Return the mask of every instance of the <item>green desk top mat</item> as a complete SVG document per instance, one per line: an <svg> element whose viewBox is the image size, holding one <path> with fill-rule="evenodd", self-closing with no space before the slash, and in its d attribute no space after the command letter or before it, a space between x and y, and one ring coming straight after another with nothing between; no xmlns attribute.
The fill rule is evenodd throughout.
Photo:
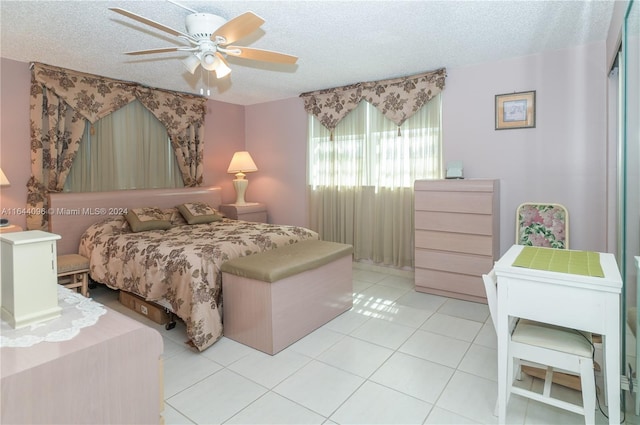
<svg viewBox="0 0 640 425"><path fill-rule="evenodd" d="M544 248L525 246L514 262L512 266L534 269L596 277L605 277L600 262L599 253L594 252Z"/></svg>

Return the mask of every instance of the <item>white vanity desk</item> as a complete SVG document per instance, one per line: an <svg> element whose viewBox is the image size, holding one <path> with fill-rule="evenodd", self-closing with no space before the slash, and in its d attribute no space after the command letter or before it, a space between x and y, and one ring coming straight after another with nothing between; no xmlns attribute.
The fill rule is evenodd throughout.
<svg viewBox="0 0 640 425"><path fill-rule="evenodd" d="M614 255L600 252L600 264L605 277L595 277L517 267L512 265L524 246L514 245L496 263L494 269L497 275L498 297L498 423L505 423L508 394L507 359L509 316L524 318L600 334L603 336L609 423L618 425L620 421L620 297L622 286L622 280Z"/></svg>

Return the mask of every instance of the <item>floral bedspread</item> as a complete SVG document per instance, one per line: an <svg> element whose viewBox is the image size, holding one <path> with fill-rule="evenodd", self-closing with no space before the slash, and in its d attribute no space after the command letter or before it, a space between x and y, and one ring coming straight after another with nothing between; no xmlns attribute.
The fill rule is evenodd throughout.
<svg viewBox="0 0 640 425"><path fill-rule="evenodd" d="M169 302L174 313L184 320L191 343L200 351L209 347L222 336L222 286L220 268L223 263L231 259L256 253L304 240L319 238L317 233L301 227L265 224L224 219L213 223L192 225L176 223L169 230L155 230L133 233L125 219L120 217L105 220L90 227L81 238L79 253L90 259L90 274L93 279L110 287L138 294L150 301L164 300Z"/></svg>

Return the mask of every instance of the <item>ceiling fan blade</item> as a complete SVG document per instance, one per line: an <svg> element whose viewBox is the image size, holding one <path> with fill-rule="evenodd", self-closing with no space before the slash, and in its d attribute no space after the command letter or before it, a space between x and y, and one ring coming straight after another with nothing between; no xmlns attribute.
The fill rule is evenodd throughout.
<svg viewBox="0 0 640 425"><path fill-rule="evenodd" d="M225 23L212 34L211 39L216 42L216 37L223 37L225 40L224 45L234 42L248 35L259 28L265 21L260 17L252 12L246 12Z"/></svg>
<svg viewBox="0 0 640 425"><path fill-rule="evenodd" d="M127 52L123 54L132 55L141 55L145 54L164 53L178 51L197 51L199 48L179 47L168 47L164 48L159 48L143 50Z"/></svg>
<svg viewBox="0 0 640 425"><path fill-rule="evenodd" d="M246 47L238 46L229 46L224 49L224 52L232 56L248 59L271 62L287 64L295 64L299 58L295 56L267 50Z"/></svg>
<svg viewBox="0 0 640 425"><path fill-rule="evenodd" d="M195 40L189 35L144 17L120 8L114 7L108 9L123 15L135 20L166 32L172 35L177 36L185 37L187 39L195 42Z"/></svg>

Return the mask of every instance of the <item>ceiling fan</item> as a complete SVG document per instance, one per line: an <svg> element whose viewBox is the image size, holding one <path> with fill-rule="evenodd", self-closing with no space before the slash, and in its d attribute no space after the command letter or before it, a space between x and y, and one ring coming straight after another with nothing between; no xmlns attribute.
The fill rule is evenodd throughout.
<svg viewBox="0 0 640 425"><path fill-rule="evenodd" d="M138 55L173 52L178 51L193 52L182 63L192 75L199 66L206 70L215 72L217 78L223 78L232 71L226 59L227 55L246 59L286 64L295 64L298 58L287 54L266 50L233 45L229 45L247 36L259 28L266 21L252 12L246 12L228 21L223 17L208 13L201 13L173 1L168 1L191 12L185 19L186 33L174 29L129 11L116 7L108 8L115 12L173 35L190 43L190 46L169 47L127 52L124 54L133 55Z"/></svg>

